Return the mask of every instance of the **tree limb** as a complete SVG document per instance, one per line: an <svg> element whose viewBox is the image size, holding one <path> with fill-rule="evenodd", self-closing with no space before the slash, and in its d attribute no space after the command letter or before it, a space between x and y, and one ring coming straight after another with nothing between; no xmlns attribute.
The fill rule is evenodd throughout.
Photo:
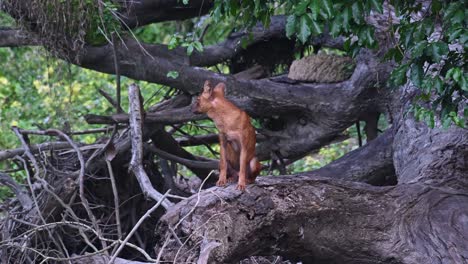
<svg viewBox="0 0 468 264"><path fill-rule="evenodd" d="M218 168L218 161L196 161L179 157L179 156L174 155L157 148L153 146L149 146L150 151L151 151L161 157L169 160L174 161L188 167L193 168L204 169L208 169L212 170Z"/></svg>
<svg viewBox="0 0 468 264"><path fill-rule="evenodd" d="M37 38L35 38L33 34L19 29L5 28L0 28L0 47L13 47L28 46L32 46L41 45Z"/></svg>
<svg viewBox="0 0 468 264"><path fill-rule="evenodd" d="M27 211L31 209L33 205L33 202L27 191L23 188L14 180L8 174L0 172L0 183L10 188L15 194L15 195L23 208Z"/></svg>
<svg viewBox="0 0 468 264"><path fill-rule="evenodd" d="M393 144L394 130L390 128L377 138L364 146L348 153L342 157L319 169L316 171L319 175L327 177L368 183L374 185L383 185L396 184L395 170L393 166Z"/></svg>
<svg viewBox="0 0 468 264"><path fill-rule="evenodd" d="M143 157L142 127L141 127L143 116L140 99L139 87L132 83L129 88L130 116L131 139L132 145L132 157L129 168L134 174L136 176L141 188L145 195L157 201L161 201L161 204L166 210L173 205L170 201L166 200L164 196L156 190L153 187L145 171L142 163Z"/></svg>
<svg viewBox="0 0 468 264"><path fill-rule="evenodd" d="M46 142L48 143L43 143L31 146L31 152L34 153L41 151L54 150L70 149L71 147L69 143L67 142ZM2 161L13 158L18 155L20 156L24 154L26 149L22 148L15 148L17 149L4 150L0 151L0 161Z"/></svg>

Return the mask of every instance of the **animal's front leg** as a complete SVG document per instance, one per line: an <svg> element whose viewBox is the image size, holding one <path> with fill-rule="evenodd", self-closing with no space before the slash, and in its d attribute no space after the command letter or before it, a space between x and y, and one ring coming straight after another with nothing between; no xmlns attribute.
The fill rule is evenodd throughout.
<svg viewBox="0 0 468 264"><path fill-rule="evenodd" d="M224 186L226 185L227 177L227 167L226 148L225 150L226 144L226 140L224 135L220 134L219 133L220 151L219 174L219 178L216 184L218 186Z"/></svg>
<svg viewBox="0 0 468 264"><path fill-rule="evenodd" d="M247 159L247 152L245 147L244 147L241 142L240 164L240 167L238 184L236 188L237 189L243 191L245 190L246 186L246 180L247 166L249 166Z"/></svg>

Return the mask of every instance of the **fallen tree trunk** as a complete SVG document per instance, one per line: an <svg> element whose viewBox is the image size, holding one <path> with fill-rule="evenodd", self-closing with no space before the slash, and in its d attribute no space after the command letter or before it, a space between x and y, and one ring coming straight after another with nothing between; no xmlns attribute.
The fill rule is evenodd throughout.
<svg viewBox="0 0 468 264"><path fill-rule="evenodd" d="M161 228L174 228L184 245L177 244L168 232L166 241L160 241L159 249L164 251L165 260L178 262L193 261L201 257L201 252L206 253L205 247L210 247L209 263L233 263L253 255L279 255L305 263L465 263L468 259L468 245L465 238L468 233L467 215L468 189L466 178L468 170L468 132L460 128L453 128L447 131L431 129L410 119L402 120L395 136L398 151L393 152L400 184L392 187L378 187L333 178L353 178L354 172L346 169L346 161L350 169L355 161L352 154L339 165L300 175L261 178L243 194L232 187L211 189L180 203L162 218ZM375 168L375 163L362 161L360 165L364 168L368 166ZM423 143L429 140L436 143L429 146ZM415 161L410 157L419 157ZM405 180L412 174L411 180ZM359 152L368 151L360 148Z"/></svg>

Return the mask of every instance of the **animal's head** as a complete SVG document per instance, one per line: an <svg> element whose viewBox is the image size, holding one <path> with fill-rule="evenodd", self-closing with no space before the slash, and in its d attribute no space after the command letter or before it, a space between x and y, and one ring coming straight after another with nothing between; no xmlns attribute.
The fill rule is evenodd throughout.
<svg viewBox="0 0 468 264"><path fill-rule="evenodd" d="M225 93L225 84L223 83L218 83L214 88L211 84L210 81L206 80L202 92L197 98L195 104L194 104L192 109L194 113L206 113L213 108L213 102L216 98L220 98L224 97Z"/></svg>

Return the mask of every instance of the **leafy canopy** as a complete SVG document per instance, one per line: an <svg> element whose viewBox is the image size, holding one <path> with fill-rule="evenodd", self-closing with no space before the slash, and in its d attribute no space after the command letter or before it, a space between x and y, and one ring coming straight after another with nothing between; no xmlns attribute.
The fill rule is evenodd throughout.
<svg viewBox="0 0 468 264"><path fill-rule="evenodd" d="M466 65L466 55L468 36L467 21L468 11L465 1L447 1L433 0L426 6L416 1L406 1L390 0L389 2L395 13L395 17L388 16L392 25L388 30L395 44L386 54L385 59L395 61L397 65L390 78L389 85L395 87L406 85L408 80L420 91L412 108L416 118L425 120L431 127L435 126L435 115L439 117L444 128L453 123L464 128L468 115L468 91ZM378 45L374 35L374 27L366 23L366 18L373 12L384 13L383 0L350 1L344 0L282 0L278 1L264 0L216 0L211 16L217 21L231 17L251 27L259 21L268 26L271 15L282 14L287 15L286 33L289 38L294 37L303 44L307 44L312 36L316 36L326 31L334 37L341 36L347 37L344 46L349 55L355 56L361 47L376 49Z"/></svg>

